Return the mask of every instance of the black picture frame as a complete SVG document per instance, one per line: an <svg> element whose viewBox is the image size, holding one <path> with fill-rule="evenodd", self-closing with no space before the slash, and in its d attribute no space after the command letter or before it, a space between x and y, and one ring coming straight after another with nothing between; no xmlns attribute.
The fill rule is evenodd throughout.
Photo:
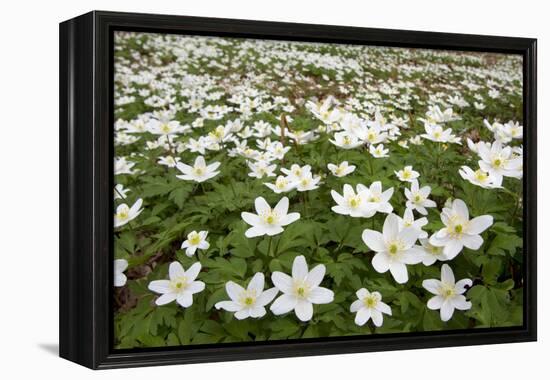
<svg viewBox="0 0 550 380"><path fill-rule="evenodd" d="M537 247L536 114L537 83L536 78L536 39L378 29L256 21L94 11L60 23L60 316L60 356L90 368L96 369L315 355L406 349L535 341L537 336L536 251ZM509 53L523 55L524 169L524 323L521 327L381 335L243 344L231 344L117 351L112 348L112 261L113 105L113 31L120 30L339 43Z"/></svg>

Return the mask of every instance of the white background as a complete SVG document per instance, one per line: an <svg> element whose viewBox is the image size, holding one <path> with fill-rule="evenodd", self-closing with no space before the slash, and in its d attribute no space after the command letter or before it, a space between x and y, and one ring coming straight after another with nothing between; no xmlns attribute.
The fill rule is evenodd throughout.
<svg viewBox="0 0 550 380"><path fill-rule="evenodd" d="M263 1L155 0L94 1L84 0L70 2L7 0L1 5L0 84L1 103L0 172L0 303L0 376L4 379L24 378L119 379L183 378L190 379L331 379L337 377L431 379L507 379L533 376L540 379L547 375L550 348L547 311L550 287L547 253L550 206L547 195L549 191L550 137L543 121L549 117L544 106L549 106L550 77L548 52L550 43L549 11L544 9L544 1L484 1L456 0L446 6L444 1L405 0L401 1L329 1L267 0ZM535 37L539 39L538 103L539 107L538 133L539 137L539 343L531 343L285 359L103 371L94 372L56 357L58 329L58 28L59 22L94 9L296 22L418 30Z"/></svg>

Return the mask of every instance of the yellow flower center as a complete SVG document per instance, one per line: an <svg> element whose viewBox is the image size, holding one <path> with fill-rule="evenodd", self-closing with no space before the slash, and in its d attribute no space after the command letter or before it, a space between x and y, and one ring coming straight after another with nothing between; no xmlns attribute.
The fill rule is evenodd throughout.
<svg viewBox="0 0 550 380"><path fill-rule="evenodd" d="M276 224L278 221L278 217L277 213L272 210L270 210L264 214L263 217L264 222L270 225Z"/></svg>
<svg viewBox="0 0 550 380"><path fill-rule="evenodd" d="M195 233L189 238L189 242L193 245L197 245L199 244L201 239L199 234Z"/></svg>
<svg viewBox="0 0 550 380"><path fill-rule="evenodd" d="M351 208L357 208L361 203L361 198L358 196L353 196L349 198L348 203Z"/></svg>
<svg viewBox="0 0 550 380"><path fill-rule="evenodd" d="M389 250L390 254L394 255L398 252L398 248L397 244L391 244L389 248Z"/></svg>
<svg viewBox="0 0 550 380"><path fill-rule="evenodd" d="M434 135L435 138L438 139L441 137L441 132L435 132Z"/></svg>
<svg viewBox="0 0 550 380"><path fill-rule="evenodd" d="M477 170L474 174L475 178L479 181L482 182L486 181L488 177L488 173L486 173L481 170Z"/></svg>
<svg viewBox="0 0 550 380"><path fill-rule="evenodd" d="M458 224L454 226L454 231L457 235L458 234L462 233L463 229L463 226L459 224Z"/></svg>
<svg viewBox="0 0 550 380"><path fill-rule="evenodd" d="M161 131L164 133L168 133L172 130L171 129L168 124L163 124L161 127Z"/></svg>
<svg viewBox="0 0 550 380"><path fill-rule="evenodd" d="M456 294L454 286L453 286L449 284L443 284L440 289L440 293L443 297L448 298L453 296Z"/></svg>
<svg viewBox="0 0 550 380"><path fill-rule="evenodd" d="M193 171L194 171L194 173L198 176L202 176L204 173L204 168L200 167L195 167Z"/></svg>
<svg viewBox="0 0 550 380"><path fill-rule="evenodd" d="M419 203L422 199L422 197L418 194L417 193L414 197L414 201L417 203Z"/></svg>
<svg viewBox="0 0 550 380"><path fill-rule="evenodd" d="M187 280L185 277L182 277L175 279L170 282L170 285L173 290L177 292L184 290L187 286Z"/></svg>
<svg viewBox="0 0 550 380"><path fill-rule="evenodd" d="M378 303L378 300L372 295L365 297L364 301L363 301L366 307L370 308L374 308Z"/></svg>
<svg viewBox="0 0 550 380"><path fill-rule="evenodd" d="M244 303L249 306L253 304L254 303L254 299L251 297L246 297Z"/></svg>

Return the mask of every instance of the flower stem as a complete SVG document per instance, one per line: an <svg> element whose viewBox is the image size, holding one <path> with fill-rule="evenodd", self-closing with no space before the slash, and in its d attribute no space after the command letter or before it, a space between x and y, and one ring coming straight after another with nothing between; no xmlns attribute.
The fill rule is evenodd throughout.
<svg viewBox="0 0 550 380"><path fill-rule="evenodd" d="M273 256L271 255L271 251L272 239L273 239L272 236L268 236L268 244L267 255L269 256Z"/></svg>

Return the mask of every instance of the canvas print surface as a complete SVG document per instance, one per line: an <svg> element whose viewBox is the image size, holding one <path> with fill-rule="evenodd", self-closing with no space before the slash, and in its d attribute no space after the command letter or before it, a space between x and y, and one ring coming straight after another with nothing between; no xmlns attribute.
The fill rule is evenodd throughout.
<svg viewBox="0 0 550 380"><path fill-rule="evenodd" d="M252 342L521 326L523 322L522 152L522 56L512 55L367 46L123 32L114 32L114 272L113 289L114 347L120 349Z"/></svg>

